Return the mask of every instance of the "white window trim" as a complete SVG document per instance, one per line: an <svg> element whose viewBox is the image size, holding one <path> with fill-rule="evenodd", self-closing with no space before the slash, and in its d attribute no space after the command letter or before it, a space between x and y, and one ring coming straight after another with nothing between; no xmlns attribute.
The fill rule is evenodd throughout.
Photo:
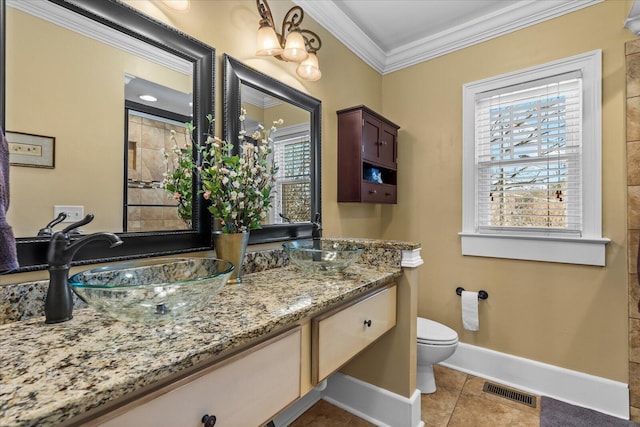
<svg viewBox="0 0 640 427"><path fill-rule="evenodd" d="M601 104L602 100L602 54L601 49L568 58L463 85L463 209L461 243L463 255L605 266L605 246L610 240L602 237L602 186L601 182L602 156ZM476 217L476 205L475 128L475 102L476 94L568 72L581 70L583 78L583 147L582 152L583 188L583 232L581 237L561 237L520 234L485 234L477 232Z"/></svg>

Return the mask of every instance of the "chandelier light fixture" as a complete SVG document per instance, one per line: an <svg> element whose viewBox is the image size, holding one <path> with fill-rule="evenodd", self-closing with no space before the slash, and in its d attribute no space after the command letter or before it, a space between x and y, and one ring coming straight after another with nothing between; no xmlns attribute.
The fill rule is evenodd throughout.
<svg viewBox="0 0 640 427"><path fill-rule="evenodd" d="M296 72L299 77L308 81L317 81L322 77L316 53L321 48L321 41L318 35L310 30L299 28L304 16L304 10L298 6L293 7L285 14L279 34L275 29L275 24L267 0L256 0L257 7L261 18L257 35L257 47L256 56L272 56L280 60L299 63Z"/></svg>

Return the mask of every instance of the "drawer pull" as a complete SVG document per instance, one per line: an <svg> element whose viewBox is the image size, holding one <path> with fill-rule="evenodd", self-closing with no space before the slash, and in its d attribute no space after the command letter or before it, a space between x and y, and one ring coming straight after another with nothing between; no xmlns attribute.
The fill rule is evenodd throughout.
<svg viewBox="0 0 640 427"><path fill-rule="evenodd" d="M376 194L377 192L377 190L369 190L369 194Z"/></svg>
<svg viewBox="0 0 640 427"><path fill-rule="evenodd" d="M368 326L366 327L371 327L372 321L370 320L365 320L364 323L364 325Z"/></svg>
<svg viewBox="0 0 640 427"><path fill-rule="evenodd" d="M203 423L203 427L211 427L215 426L216 422L216 416L214 415L209 415L207 414L203 416L201 422Z"/></svg>

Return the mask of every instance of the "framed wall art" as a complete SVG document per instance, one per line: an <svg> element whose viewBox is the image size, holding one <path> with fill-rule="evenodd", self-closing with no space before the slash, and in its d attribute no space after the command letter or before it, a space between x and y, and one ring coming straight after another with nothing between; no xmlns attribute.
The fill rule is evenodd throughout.
<svg viewBox="0 0 640 427"><path fill-rule="evenodd" d="M30 134L18 132L6 131L6 137L9 148L9 159L10 165L43 168L55 168L55 137Z"/></svg>

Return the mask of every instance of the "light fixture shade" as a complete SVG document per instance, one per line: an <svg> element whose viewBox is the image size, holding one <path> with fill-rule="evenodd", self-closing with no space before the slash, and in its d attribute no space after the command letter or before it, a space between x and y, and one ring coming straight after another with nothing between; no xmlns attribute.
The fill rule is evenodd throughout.
<svg viewBox="0 0 640 427"><path fill-rule="evenodd" d="M257 48L256 55L261 56L274 56L282 54L283 50L282 49L279 42L278 37L275 31L271 26L267 25L262 25L259 29L257 35Z"/></svg>
<svg viewBox="0 0 640 427"><path fill-rule="evenodd" d="M319 68L318 58L314 52L310 52L307 59L306 59L300 63L296 70L297 75L301 78L308 81L316 81L320 79L322 74Z"/></svg>
<svg viewBox="0 0 640 427"><path fill-rule="evenodd" d="M287 35L286 40L285 47L282 56L285 60L296 62L301 62L308 58L308 53L306 49L304 38L299 31L293 31Z"/></svg>

